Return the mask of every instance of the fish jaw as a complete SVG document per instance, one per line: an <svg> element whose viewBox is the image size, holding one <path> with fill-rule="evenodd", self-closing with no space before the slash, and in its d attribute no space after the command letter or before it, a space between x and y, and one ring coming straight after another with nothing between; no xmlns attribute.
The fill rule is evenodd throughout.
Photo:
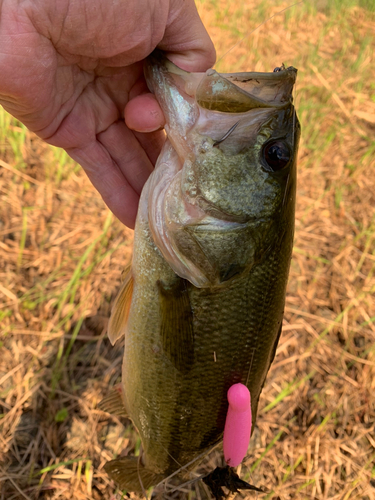
<svg viewBox="0 0 375 500"><path fill-rule="evenodd" d="M294 68L277 73L248 73L220 75L213 70L203 73L189 73L178 68L160 54L151 56L145 70L147 82L159 101L167 120L166 129L168 138L150 180L150 199L148 203L148 216L151 233L157 247L176 274L188 280L196 287L222 286L227 281L249 271L264 255L280 229L286 199L295 198L285 194L295 188L295 161L299 134L298 123L291 100L291 94L296 75ZM270 172L262 159L262 147L273 138L280 138L287 143L291 156L288 167L279 172Z"/></svg>

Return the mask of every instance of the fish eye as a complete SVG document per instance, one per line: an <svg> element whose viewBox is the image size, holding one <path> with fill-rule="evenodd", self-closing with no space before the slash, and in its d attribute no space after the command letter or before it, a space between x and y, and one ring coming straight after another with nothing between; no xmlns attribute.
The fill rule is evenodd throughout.
<svg viewBox="0 0 375 500"><path fill-rule="evenodd" d="M275 172L280 170L284 168L289 162L291 157L291 153L288 145L285 141L281 140L275 140L265 144L263 148L263 158L265 162L270 169Z"/></svg>

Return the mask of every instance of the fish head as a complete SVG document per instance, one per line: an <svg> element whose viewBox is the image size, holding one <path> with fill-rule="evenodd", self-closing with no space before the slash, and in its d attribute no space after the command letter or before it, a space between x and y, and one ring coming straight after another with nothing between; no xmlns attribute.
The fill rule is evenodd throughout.
<svg viewBox="0 0 375 500"><path fill-rule="evenodd" d="M165 115L167 140L150 181L148 208L149 225L154 242L174 271L197 287L223 286L247 272L262 259L269 249L280 243L286 233L293 235L296 174L296 160L300 128L293 104L292 94L297 72L293 67L271 73L244 73L220 74L211 69L204 73L190 73L180 69L168 60L158 51L149 57L145 69L146 79L150 89L155 95Z"/></svg>

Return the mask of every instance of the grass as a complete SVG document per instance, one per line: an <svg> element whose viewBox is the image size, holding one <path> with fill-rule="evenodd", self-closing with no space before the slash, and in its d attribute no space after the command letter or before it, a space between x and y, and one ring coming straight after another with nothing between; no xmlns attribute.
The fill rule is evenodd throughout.
<svg viewBox="0 0 375 500"><path fill-rule="evenodd" d="M375 213L375 72L374 68L375 8L372 0L324 0L302 3L278 14L288 3L282 0L270 1L197 0L198 9L217 49L219 71L268 71L284 62L300 69L295 97L303 131L300 149L295 248L289 282L283 334L260 401L258 420L240 475L266 490L265 499L375 500ZM141 442L126 419L111 418L96 409L98 401L121 377L122 346L111 347L105 334L111 303L131 251L132 233L113 218L78 166L62 151L46 145L0 109L0 319L1 327L0 350L0 499L115 499L130 498L118 492L103 470L104 463L124 451L138 454ZM198 482L179 488L153 492L153 498L208 499L206 487ZM221 463L221 452L213 452L201 470Z"/></svg>

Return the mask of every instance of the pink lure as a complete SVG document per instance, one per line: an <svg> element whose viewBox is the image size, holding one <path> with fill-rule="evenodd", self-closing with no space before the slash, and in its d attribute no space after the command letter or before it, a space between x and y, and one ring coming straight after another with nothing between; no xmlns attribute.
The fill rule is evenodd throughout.
<svg viewBox="0 0 375 500"><path fill-rule="evenodd" d="M229 405L225 424L223 441L224 455L227 464L232 467L238 466L246 455L250 439L252 423L251 406L251 400L250 393L247 387L240 382L231 386L228 391L227 396Z"/></svg>

